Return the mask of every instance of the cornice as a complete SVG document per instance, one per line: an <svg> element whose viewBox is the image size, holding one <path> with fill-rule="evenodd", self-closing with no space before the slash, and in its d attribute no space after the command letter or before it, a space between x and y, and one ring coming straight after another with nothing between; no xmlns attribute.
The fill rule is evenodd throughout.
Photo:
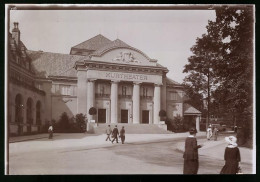
<svg viewBox="0 0 260 182"><path fill-rule="evenodd" d="M161 74L169 72L167 71L169 70L165 67L149 66L135 65L123 64L113 63L98 61L85 60L84 62L76 62L74 67L78 70L89 70L87 69L96 70L117 71L130 72L136 72L152 74Z"/></svg>

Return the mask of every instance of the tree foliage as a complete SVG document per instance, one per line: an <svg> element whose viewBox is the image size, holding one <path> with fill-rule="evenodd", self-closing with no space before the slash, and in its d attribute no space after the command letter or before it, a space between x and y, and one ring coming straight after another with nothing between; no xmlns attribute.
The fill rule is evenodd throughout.
<svg viewBox="0 0 260 182"><path fill-rule="evenodd" d="M192 91L189 92L188 96L201 95L212 95L219 109L220 108L225 112L238 113L238 119L244 118L239 115L249 110L247 109L252 107L253 70L253 25L254 23L253 8L247 6L234 8L228 6L226 7L216 9L216 21L209 21L207 27L207 34L203 34L201 38L197 38L196 43L191 49L193 55L188 58L189 63L185 67L183 71L190 74L184 79L184 83L189 86Z"/></svg>

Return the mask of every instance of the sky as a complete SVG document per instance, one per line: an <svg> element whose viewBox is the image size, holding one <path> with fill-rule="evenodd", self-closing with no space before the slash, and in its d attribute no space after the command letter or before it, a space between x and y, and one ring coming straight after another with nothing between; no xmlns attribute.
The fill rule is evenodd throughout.
<svg viewBox="0 0 260 182"><path fill-rule="evenodd" d="M153 59L157 59L158 63L168 68L169 72L167 76L181 84L186 74L182 73L184 65L188 63L188 57L192 55L190 49L195 43L197 37L201 37L206 31L206 26L209 20L215 20L215 10L12 10L10 14L10 32L13 27L13 22L19 22L19 27L21 34L21 39L29 50L41 50L47 52L51 52L69 54L70 48L99 34L103 35L112 41L118 38L131 46L140 50Z"/></svg>

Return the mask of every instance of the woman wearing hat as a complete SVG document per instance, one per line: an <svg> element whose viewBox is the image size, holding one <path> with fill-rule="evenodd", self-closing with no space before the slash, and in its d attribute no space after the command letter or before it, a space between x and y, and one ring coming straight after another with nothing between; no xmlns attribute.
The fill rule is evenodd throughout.
<svg viewBox="0 0 260 182"><path fill-rule="evenodd" d="M228 146L226 147L224 156L225 164L220 173L221 174L236 174L238 171L239 167L239 163L241 159L240 156L240 152L236 142L237 140L237 138L233 136L228 136L230 137L225 137L225 140L228 144Z"/></svg>
<svg viewBox="0 0 260 182"><path fill-rule="evenodd" d="M198 158L198 148L200 148L203 146L201 145L197 145L197 139L195 138L197 131L195 128L191 128L189 131L190 135L186 138L185 143L185 151L183 156L184 160L184 163L183 174L197 174L199 165Z"/></svg>
<svg viewBox="0 0 260 182"><path fill-rule="evenodd" d="M207 139L210 140L212 136L212 129L210 124L207 130Z"/></svg>

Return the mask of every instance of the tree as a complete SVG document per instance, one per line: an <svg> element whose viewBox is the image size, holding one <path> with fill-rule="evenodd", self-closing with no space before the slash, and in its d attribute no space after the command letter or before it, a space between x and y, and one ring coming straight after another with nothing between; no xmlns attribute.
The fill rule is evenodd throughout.
<svg viewBox="0 0 260 182"><path fill-rule="evenodd" d="M183 72L190 74L184 78L184 84L188 86L188 88L192 88L193 92L189 92L201 98L202 97L207 98L208 104L207 125L209 121L209 114L210 106L211 98L210 100L211 93L216 87L217 82L218 84L218 78L214 71L214 64L221 58L220 54L216 54L220 49L222 44L219 40L219 37L215 37L211 35L207 34L203 34L201 38L197 38L196 43L191 49L193 55L188 58L189 63L185 65Z"/></svg>
<svg viewBox="0 0 260 182"><path fill-rule="evenodd" d="M227 107L229 112L233 113L237 113L238 125L242 125L245 124L242 118L244 118L243 115L248 108L252 108L252 100L253 92L252 94L253 82L253 32L253 26L254 22L253 9L252 7L244 6L246 7L234 8L230 7L222 8L216 10L216 17L217 17L215 22L209 22L208 29L209 34L220 34L223 42L222 47L222 51L223 59L216 62L214 70L216 74L221 79L221 84L216 91L215 95L219 94L224 97L216 97L218 102Z"/></svg>
<svg viewBox="0 0 260 182"><path fill-rule="evenodd" d="M216 9L216 21L209 21L207 28L207 34L202 35L202 38L197 38L196 44L191 49L193 55L189 59L189 63L185 67L184 72L189 73L189 75L185 78L184 83L190 86L195 94L200 94L207 98L209 103L208 107L210 108L211 102L211 97L213 97L219 109L225 112L237 113L238 123L245 124L244 117L242 116L245 111L252 108L253 68L253 25L254 21L253 12L253 8L248 6L244 6L236 8L227 6Z"/></svg>
<svg viewBox="0 0 260 182"><path fill-rule="evenodd" d="M61 116L60 115L59 124L58 123L59 127L58 127L61 131L65 132L63 131L68 131L70 127L69 118L66 112L63 112Z"/></svg>
<svg viewBox="0 0 260 182"><path fill-rule="evenodd" d="M80 130L81 132L85 132L86 130L86 115L82 114L84 113L80 113L76 115L75 118L77 126Z"/></svg>

